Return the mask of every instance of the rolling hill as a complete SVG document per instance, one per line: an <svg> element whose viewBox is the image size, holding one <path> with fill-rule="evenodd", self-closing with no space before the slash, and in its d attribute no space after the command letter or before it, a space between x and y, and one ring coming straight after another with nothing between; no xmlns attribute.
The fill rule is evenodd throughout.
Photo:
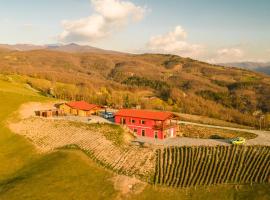
<svg viewBox="0 0 270 200"><path fill-rule="evenodd" d="M259 72L264 73L270 75L270 62L265 63L259 62L240 62L236 63L223 63L219 65L226 66L230 66L237 67L250 70Z"/></svg>
<svg viewBox="0 0 270 200"><path fill-rule="evenodd" d="M94 53L113 54L119 54L120 52L113 51L109 50L106 50L90 46L86 45L80 45L73 43L69 43L71 44L54 44L42 45L22 44L8 45L10 44L0 44L0 49L4 49L14 51L24 51L43 50L47 50L64 52L73 53Z"/></svg>
<svg viewBox="0 0 270 200"><path fill-rule="evenodd" d="M137 55L117 53L110 54L104 53L70 53L59 51L43 50L21 51L5 51L0 54L0 73L22 74L27 76L26 82L35 88L41 91L45 94L60 98L69 99L84 99L91 102L117 107L132 107L139 105L143 108L151 109L170 110L177 112L202 115L251 126L259 126L258 121L254 113L264 113L266 116L270 111L270 77L266 75L243 69L214 65L190 59L172 55L152 54L145 54ZM267 127L267 121L265 121L263 126Z"/></svg>

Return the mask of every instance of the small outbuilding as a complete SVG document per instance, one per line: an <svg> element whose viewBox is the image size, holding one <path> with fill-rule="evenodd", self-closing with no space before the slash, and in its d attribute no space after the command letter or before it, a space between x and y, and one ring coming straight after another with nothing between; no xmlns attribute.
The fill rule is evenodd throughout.
<svg viewBox="0 0 270 200"><path fill-rule="evenodd" d="M60 110L58 109L49 109L47 110L41 110L35 111L36 116L44 117L48 118L49 117L61 116L65 114Z"/></svg>
<svg viewBox="0 0 270 200"><path fill-rule="evenodd" d="M72 101L74 102L69 102L59 105L59 109L65 113L67 115L84 116L89 116L95 114L97 114L98 111L101 110L101 106L94 104L90 104L84 101Z"/></svg>

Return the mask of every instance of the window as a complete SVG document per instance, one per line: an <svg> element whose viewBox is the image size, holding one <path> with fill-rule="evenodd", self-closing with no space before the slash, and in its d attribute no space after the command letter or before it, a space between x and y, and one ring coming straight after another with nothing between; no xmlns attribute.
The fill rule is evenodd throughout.
<svg viewBox="0 0 270 200"><path fill-rule="evenodd" d="M145 124L145 120L141 120L141 124L145 125L143 124Z"/></svg>
<svg viewBox="0 0 270 200"><path fill-rule="evenodd" d="M134 124L136 121L133 119L131 119L131 123Z"/></svg>
<svg viewBox="0 0 270 200"><path fill-rule="evenodd" d="M137 134L137 129L133 129L133 132Z"/></svg>
<svg viewBox="0 0 270 200"><path fill-rule="evenodd" d="M143 138L145 135L145 131L146 130L142 129L142 134Z"/></svg>

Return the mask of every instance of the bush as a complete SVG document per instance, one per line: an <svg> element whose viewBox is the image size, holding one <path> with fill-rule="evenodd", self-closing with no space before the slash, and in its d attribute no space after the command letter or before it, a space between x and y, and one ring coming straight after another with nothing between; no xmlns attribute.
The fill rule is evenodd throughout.
<svg viewBox="0 0 270 200"><path fill-rule="evenodd" d="M226 139L224 137L217 135L212 135L211 134L210 139Z"/></svg>

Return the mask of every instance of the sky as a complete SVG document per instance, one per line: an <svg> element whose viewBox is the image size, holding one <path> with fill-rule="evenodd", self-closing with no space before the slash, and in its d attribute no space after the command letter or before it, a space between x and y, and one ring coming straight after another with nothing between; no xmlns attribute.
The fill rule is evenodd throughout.
<svg viewBox="0 0 270 200"><path fill-rule="evenodd" d="M263 62L270 61L270 0L147 0L23 0L0 0L0 44L15 44L19 43L30 44L62 44L75 43L93 46L106 49L135 53L169 53L214 63L250 61Z"/></svg>

